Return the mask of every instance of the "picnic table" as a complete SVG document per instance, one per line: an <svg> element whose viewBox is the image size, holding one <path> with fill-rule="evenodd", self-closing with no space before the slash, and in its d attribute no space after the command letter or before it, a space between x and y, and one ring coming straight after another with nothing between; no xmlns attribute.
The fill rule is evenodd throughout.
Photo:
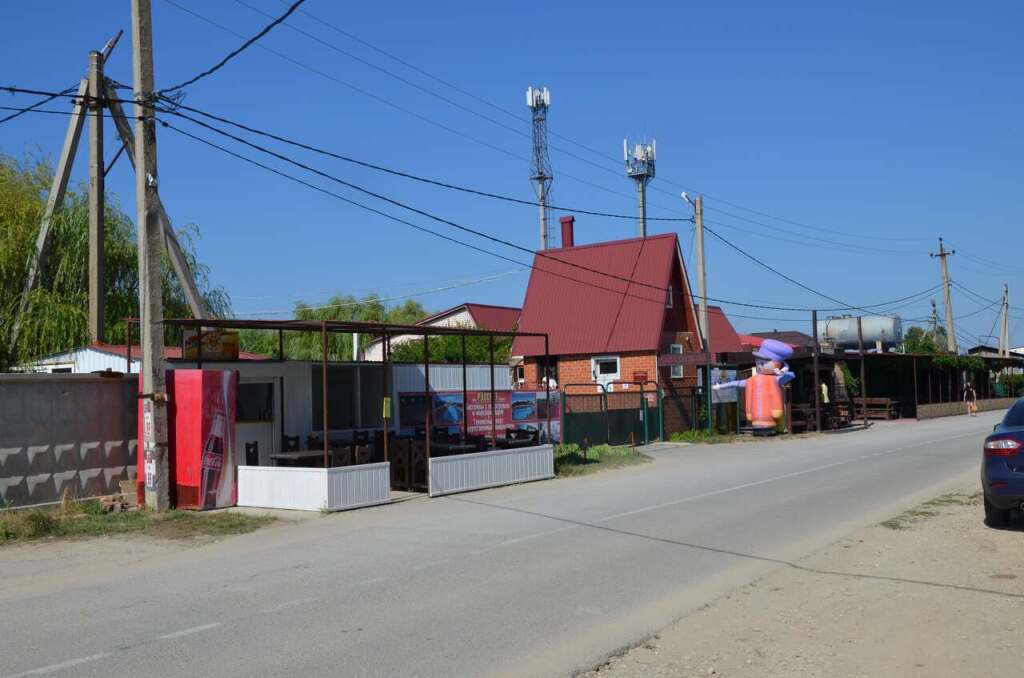
<svg viewBox="0 0 1024 678"><path fill-rule="evenodd" d="M895 419L900 417L900 403L892 399L885 397L872 397L864 398L856 397L853 399L856 406L858 415L866 410L868 418L875 419Z"/></svg>
<svg viewBox="0 0 1024 678"><path fill-rule="evenodd" d="M283 465L296 465L300 462L304 462L309 460L318 461L322 464L324 453L322 449L318 450L299 450L275 453L270 455L270 459L273 461L275 466L281 466L282 461L291 463Z"/></svg>

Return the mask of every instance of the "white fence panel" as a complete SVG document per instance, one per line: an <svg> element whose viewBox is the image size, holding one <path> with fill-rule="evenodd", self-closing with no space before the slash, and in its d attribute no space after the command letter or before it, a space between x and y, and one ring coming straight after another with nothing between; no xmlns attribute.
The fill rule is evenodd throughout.
<svg viewBox="0 0 1024 678"><path fill-rule="evenodd" d="M390 462L353 466L328 469L328 508L333 511L387 503L390 499Z"/></svg>
<svg viewBox="0 0 1024 678"><path fill-rule="evenodd" d="M430 497L545 479L554 477L553 448L549 445L505 450L495 450L470 454L455 455L430 459Z"/></svg>
<svg viewBox="0 0 1024 678"><path fill-rule="evenodd" d="M343 510L385 503L390 500L390 463L380 463L327 469L265 466L238 466L238 506L302 510Z"/></svg>

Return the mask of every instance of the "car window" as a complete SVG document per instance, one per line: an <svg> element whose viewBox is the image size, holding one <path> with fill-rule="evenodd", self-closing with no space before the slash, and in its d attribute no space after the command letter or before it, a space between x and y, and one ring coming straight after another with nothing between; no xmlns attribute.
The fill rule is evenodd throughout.
<svg viewBox="0 0 1024 678"><path fill-rule="evenodd" d="M1003 421L1003 425L1009 427L1024 427L1024 400L1018 400L1007 413Z"/></svg>

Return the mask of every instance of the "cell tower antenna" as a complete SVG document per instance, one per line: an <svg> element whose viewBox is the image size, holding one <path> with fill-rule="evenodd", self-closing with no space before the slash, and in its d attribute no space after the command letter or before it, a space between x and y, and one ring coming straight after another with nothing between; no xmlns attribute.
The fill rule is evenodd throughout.
<svg viewBox="0 0 1024 678"><path fill-rule="evenodd" d="M651 144L637 143L630 151L628 139L624 139L623 144L624 157L627 174L636 184L637 190L639 233L641 237L646 237L647 233L646 226L646 186L655 176L656 142L652 140Z"/></svg>
<svg viewBox="0 0 1024 678"><path fill-rule="evenodd" d="M550 103L550 94L548 88L536 88L531 86L526 90L527 104L532 114L532 163L530 180L536 183L539 208L540 234L540 250L548 249L550 245L551 233L547 207L550 201L550 192L553 179L548 153L547 114Z"/></svg>

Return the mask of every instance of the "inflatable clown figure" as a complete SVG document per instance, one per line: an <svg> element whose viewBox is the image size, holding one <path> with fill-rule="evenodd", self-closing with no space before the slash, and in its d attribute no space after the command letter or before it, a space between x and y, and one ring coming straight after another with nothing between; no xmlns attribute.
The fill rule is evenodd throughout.
<svg viewBox="0 0 1024 678"><path fill-rule="evenodd" d="M788 344L772 339L766 339L758 350L753 353L756 359L754 374L748 379L713 385L714 390L733 387L745 388L745 408L747 419L751 422L755 435L773 435L784 413L782 386L796 378L785 361L792 356L793 350Z"/></svg>

